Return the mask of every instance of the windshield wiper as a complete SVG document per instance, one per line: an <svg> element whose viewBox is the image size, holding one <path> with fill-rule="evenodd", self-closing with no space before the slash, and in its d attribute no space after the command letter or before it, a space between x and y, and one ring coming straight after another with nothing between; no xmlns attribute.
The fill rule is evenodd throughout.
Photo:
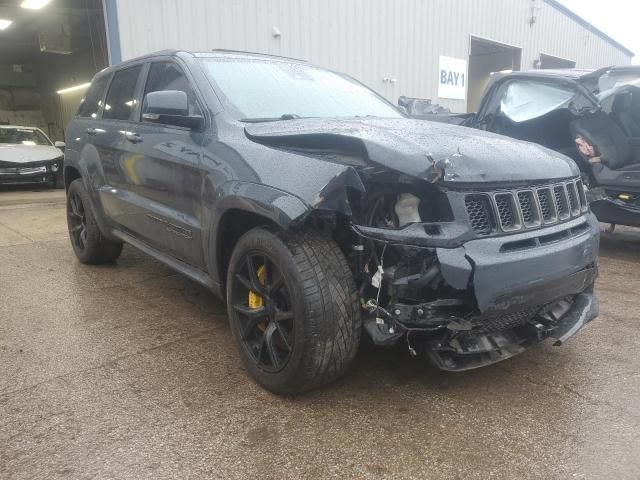
<svg viewBox="0 0 640 480"><path fill-rule="evenodd" d="M270 122L284 120L290 120L304 118L296 114L289 113L285 113L279 117L274 117L252 118L244 118L240 119L241 122L250 123Z"/></svg>

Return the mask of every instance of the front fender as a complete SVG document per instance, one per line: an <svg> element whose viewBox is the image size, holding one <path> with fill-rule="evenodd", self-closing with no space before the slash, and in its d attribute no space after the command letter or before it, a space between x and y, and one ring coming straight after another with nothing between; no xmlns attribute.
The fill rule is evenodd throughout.
<svg viewBox="0 0 640 480"><path fill-rule="evenodd" d="M348 216L352 213L348 200L346 189L350 187L364 192L365 188L355 170L351 167L336 165L335 174L330 180L320 178L315 191L305 190L306 198L302 198L296 194L259 183L238 181L237 180L226 182L216 190L210 190L209 194L205 194L204 223L208 228L204 228L207 266L214 283L221 284L218 273L219 233L222 219L229 211L239 211L251 213L270 222L285 230L303 222L311 212L320 210L337 212Z"/></svg>
<svg viewBox="0 0 640 480"><path fill-rule="evenodd" d="M236 181L231 181L224 184L217 190L211 193L212 197L208 198L205 194L205 204L203 209L204 221L203 230L205 250L205 256L208 271L214 284L221 285L224 281L220 277L219 266L223 259L219 258L220 248L219 234L223 218L231 212L245 212L253 214L279 226L282 230L289 228L293 223L301 221L314 209L298 197L290 193L271 187L256 183Z"/></svg>
<svg viewBox="0 0 640 480"><path fill-rule="evenodd" d="M285 229L289 227L291 223L304 217L312 208L301 199L290 193L266 185L248 182L232 181L225 184L218 190L215 205L215 213L213 219L219 219L227 210L234 209L246 211L260 215L277 224ZM213 224L214 229L218 224Z"/></svg>

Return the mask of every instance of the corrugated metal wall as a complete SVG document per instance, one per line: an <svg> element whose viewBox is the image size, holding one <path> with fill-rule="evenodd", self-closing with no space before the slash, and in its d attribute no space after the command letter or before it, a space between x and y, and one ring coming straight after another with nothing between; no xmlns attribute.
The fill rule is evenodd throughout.
<svg viewBox="0 0 640 480"><path fill-rule="evenodd" d="M522 48L522 69L530 69L540 52L577 61L577 67L597 67L612 64L628 64L632 60L625 53L542 0L152 0L117 0L122 60L165 48L202 49L227 48L291 56L350 74L395 102L400 95L437 99L437 75L439 55L468 59L471 35ZM437 100L457 112L466 109L463 101ZM533 6L537 17L535 24L529 25ZM273 27L280 30L281 36L273 37ZM385 79L397 79L394 84Z"/></svg>

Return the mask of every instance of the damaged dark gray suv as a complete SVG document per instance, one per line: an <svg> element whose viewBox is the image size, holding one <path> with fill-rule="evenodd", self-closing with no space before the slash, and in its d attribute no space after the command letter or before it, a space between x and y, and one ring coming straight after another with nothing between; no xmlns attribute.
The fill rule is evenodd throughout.
<svg viewBox="0 0 640 480"><path fill-rule="evenodd" d="M387 101L349 77L291 59L229 51L199 53L166 51L116 65L97 74L76 116L68 126L65 177L69 231L73 248L81 262L91 264L115 261L125 241L202 284L227 301L231 328L247 371L265 388L281 394L300 392L334 380L348 369L363 335L379 346L406 345L412 355L425 357L444 370L457 371L484 366L510 357L551 336L558 346L598 314L592 286L597 273L598 225L588 206L579 170L571 159L543 147L464 127L408 119Z"/></svg>

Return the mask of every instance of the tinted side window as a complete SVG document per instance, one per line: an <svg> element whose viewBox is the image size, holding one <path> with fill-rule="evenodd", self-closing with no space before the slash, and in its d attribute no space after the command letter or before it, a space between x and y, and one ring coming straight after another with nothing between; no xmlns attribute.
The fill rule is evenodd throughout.
<svg viewBox="0 0 640 480"><path fill-rule="evenodd" d="M162 62L160 63L153 63L149 72L144 94L157 91L176 90L186 92L189 106L189 115L197 115L201 114L197 102L195 94L188 79L180 67L171 62Z"/></svg>
<svg viewBox="0 0 640 480"><path fill-rule="evenodd" d="M135 90L137 82L142 66L140 65L119 71L115 74L106 97L103 115L103 119L108 119L129 120L135 105Z"/></svg>
<svg viewBox="0 0 640 480"><path fill-rule="evenodd" d="M100 103L102 99L109 79L109 75L105 75L94 80L88 90L79 108L78 115L82 117L89 117L94 118L96 117L100 107Z"/></svg>

